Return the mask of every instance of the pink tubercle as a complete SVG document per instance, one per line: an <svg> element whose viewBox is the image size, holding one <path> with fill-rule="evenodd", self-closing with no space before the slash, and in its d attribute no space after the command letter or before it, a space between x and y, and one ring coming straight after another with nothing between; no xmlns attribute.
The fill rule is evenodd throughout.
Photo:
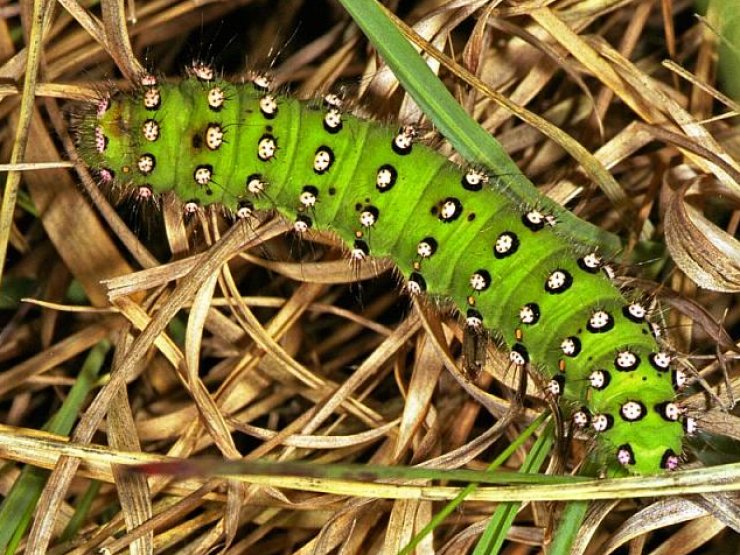
<svg viewBox="0 0 740 555"><path fill-rule="evenodd" d="M208 64L201 62L193 62L191 69L192 73L199 79L205 81L210 81L214 79L215 73L213 67Z"/></svg>
<svg viewBox="0 0 740 555"><path fill-rule="evenodd" d="M141 77L141 85L146 86L155 86L157 83L157 77L151 74L147 74Z"/></svg>
<svg viewBox="0 0 740 555"><path fill-rule="evenodd" d="M98 126L95 129L95 143L97 152L101 153L105 151L106 143L105 136L102 128Z"/></svg>
<svg viewBox="0 0 740 555"><path fill-rule="evenodd" d="M628 450L624 449L620 449L617 453L617 458L618 462L622 465L627 465L631 463L631 455Z"/></svg>
<svg viewBox="0 0 740 555"><path fill-rule="evenodd" d="M679 459L677 456L673 455L666 458L665 465L666 470L670 471L674 471L678 469L679 465Z"/></svg>
<svg viewBox="0 0 740 555"><path fill-rule="evenodd" d="M106 168L103 168L99 170L99 175L101 182L105 184L109 184L113 182L113 174L110 170Z"/></svg>
<svg viewBox="0 0 740 555"><path fill-rule="evenodd" d="M153 194L151 187L147 186L140 186L137 190L136 197L140 200L148 200L152 198Z"/></svg>
<svg viewBox="0 0 740 555"><path fill-rule="evenodd" d="M101 118L104 114L110 107L110 97L106 96L98 100L96 113L98 118Z"/></svg>

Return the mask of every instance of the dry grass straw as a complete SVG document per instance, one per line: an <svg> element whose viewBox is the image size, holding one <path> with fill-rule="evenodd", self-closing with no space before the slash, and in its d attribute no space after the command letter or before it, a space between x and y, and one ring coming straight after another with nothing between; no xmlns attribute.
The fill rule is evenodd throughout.
<svg viewBox="0 0 740 555"><path fill-rule="evenodd" d="M520 380L492 348L484 372L473 383L460 366L461 327L448 310L399 298L396 278L384 260L352 269L331 237L317 236L315 243L299 245L277 220L227 228L217 210L184 223L177 203L167 198L160 207L165 230L150 222L158 216L139 209L125 222L79 162L76 173L47 167L8 173L0 225L6 290L26 278L45 305L5 309L0 352L4 458L53 469L23 544L27 553L83 553L104 545L110 553L203 553L226 544L226 553L396 553L439 507L427 499L373 500L373 483L311 492L307 481L283 479L284 488L238 481L146 479L121 472L120 464L209 455L230 459L432 465L442 468L481 468L546 407L531 379L524 408L515 394ZM663 272L686 306L697 300L715 321L736 332L740 313L736 296L697 289L689 278L716 291L737 292L740 281L736 236L739 219L737 103L716 90L714 57L719 39L686 2L637 0L548 3L406 2L403 17L429 43L455 61L441 71L466 107L553 199L569 204L580 216L629 238L627 255L640 238L666 242L681 269ZM163 0L129 5L105 1L91 11L74 2L35 2L32 10L0 24L0 77L17 84L0 86L3 161L34 163L77 162L64 99L78 99L112 84L116 69L130 79L145 61L170 76L178 73L181 56L221 54L202 43L187 47L182 38L228 21L217 40L227 50L238 44L235 68L243 74L245 62L271 65L278 79L306 97L338 84L363 93L363 105L382 105L377 117L416 117L415 105L397 94L398 83L367 54L363 37L337 5L322 2L323 12L302 1L201 3ZM722 554L738 509L718 496L695 501L669 497L641 509L630 501L597 505L587 521L579 552L603 553L626 542L638 553L646 544L676 555L700 547ZM82 354L106 337L115 345L109 368L69 437L38 431L75 381ZM471 546L495 504L471 503L420 545L418 554L446 545L451 553ZM674 311L666 322L683 352L714 355L720 333ZM550 505L527 504L508 536L514 550L543 543L551 532ZM740 390L736 371L724 386L733 355L723 343L722 356L694 360L703 380L725 408ZM58 539L92 480L102 482L74 537ZM737 437L738 419L715 405L704 419L707 431ZM90 310L67 310L72 281L83 290ZM4 496L20 473L8 464L0 484ZM698 391L687 401L695 410L706 411L705 395ZM685 521L683 525L650 538L644 533ZM515 470L525 454L521 450L507 464ZM27 48L19 48L21 29L29 36ZM709 220L718 214L724 229Z"/></svg>

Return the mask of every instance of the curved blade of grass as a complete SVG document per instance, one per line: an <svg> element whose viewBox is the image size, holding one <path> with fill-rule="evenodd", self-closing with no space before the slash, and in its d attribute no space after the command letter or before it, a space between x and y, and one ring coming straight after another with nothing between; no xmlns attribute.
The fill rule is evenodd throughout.
<svg viewBox="0 0 740 555"><path fill-rule="evenodd" d="M87 488L82 496L75 501L75 512L69 520L65 528L59 538L60 542L68 541L76 537L82 528L104 482L96 481L92 481Z"/></svg>
<svg viewBox="0 0 740 555"><path fill-rule="evenodd" d="M496 472L492 471L505 460L500 457L485 471L438 469L431 468L351 464L318 464L307 461L280 462L268 460L225 460L210 458L198 458L146 463L128 467L127 471L151 475L167 475L182 479L195 476L203 478L232 476L237 477L249 475L307 478L350 481L366 483L388 480L431 480L469 482L480 484L490 484L509 485L515 484L542 485L548 484L554 486L588 481L588 478L568 476L537 475L506 471ZM512 444L505 453L510 456L512 450L519 446L531 434L532 424L522 435L522 439ZM540 424L541 418L534 422Z"/></svg>
<svg viewBox="0 0 740 555"><path fill-rule="evenodd" d="M719 50L718 69L724 88L734 100L740 101L740 55L740 13L734 0L712 0L716 7L718 14L716 19L722 23L718 33L721 41Z"/></svg>
<svg viewBox="0 0 740 555"><path fill-rule="evenodd" d="M12 487L10 492L0 505L0 551L9 554L15 553L20 542L27 530L38 500L50 473L46 470L26 465ZM57 413L44 425L43 430L65 436L69 434L90 391L96 386L99 373L111 344L107 341L101 341L90 351L75 382Z"/></svg>
<svg viewBox="0 0 740 555"><path fill-rule="evenodd" d="M553 541L550 546L548 551L549 555L567 555L571 553L574 542L580 530L588 508L591 501L580 501L571 501L567 503L560 517L557 528L553 536Z"/></svg>
<svg viewBox="0 0 740 555"><path fill-rule="evenodd" d="M499 552L513 523L514 519L522 504L518 502L500 503L473 551L473 555L492 555ZM550 452L555 440L553 424L551 420L543 434L539 436L527 456L520 470L525 473L536 473L542 465Z"/></svg>
<svg viewBox="0 0 740 555"><path fill-rule="evenodd" d="M398 555L410 555L426 536L432 532L438 526L478 487L480 482L475 482L469 484L453 499L448 503L437 513L433 517L427 525L413 537L409 543L400 551ZM524 430L515 441L490 464L486 471L495 474L494 470L502 465L537 429L543 423L547 416L544 412ZM548 453L552 443L549 442L545 451L545 455ZM546 432L540 437L551 436L553 434ZM543 450L535 448L533 452Z"/></svg>
<svg viewBox="0 0 740 555"><path fill-rule="evenodd" d="M623 478L589 479L551 476L543 480L560 479L560 482L545 482L538 484L499 485L479 488L471 495L470 500L489 502L589 500L671 496L713 492L740 491L740 462L733 462L728 464L677 471L669 475L632 476ZM109 447L57 438L54 434L45 434L40 438L37 430L28 431L0 424L0 443L14 448L4 448L3 457L49 468L55 466L59 459L64 457L82 460L99 475L111 480L110 464L122 465L133 471L143 471L140 462L156 465L197 461L198 459L175 459L134 452L118 451ZM264 473L215 475L247 483L290 489L366 498L440 500L452 499L460 492L460 487L450 486L405 484L362 480L319 479L316 474L278 474L267 471L277 463L261 460ZM485 482L489 475L484 471L464 471L469 473L466 481ZM543 476L509 473L514 476L538 480ZM440 481L450 477L438 470ZM210 465L214 459L205 459Z"/></svg>
<svg viewBox="0 0 740 555"><path fill-rule="evenodd" d="M46 3L42 0L33 0L31 26L28 42L25 78L22 91L20 111L12 149L10 159L11 164L19 163L23 160L28 142L30 125L34 111L35 89L38 77L38 69L40 64L45 12L44 8ZM12 228L21 176L19 171L9 171L0 204L0 280L3 276L8 244Z"/></svg>
<svg viewBox="0 0 740 555"><path fill-rule="evenodd" d="M498 178L510 191L525 203L538 206L551 212L561 221L566 221L576 241L599 244L604 252L612 255L621 249L620 240L614 235L578 218L570 212L541 194L521 171L496 140L468 115L386 14L381 5L374 1L362 0L339 0L375 47L403 86L443 135L466 160L495 170Z"/></svg>

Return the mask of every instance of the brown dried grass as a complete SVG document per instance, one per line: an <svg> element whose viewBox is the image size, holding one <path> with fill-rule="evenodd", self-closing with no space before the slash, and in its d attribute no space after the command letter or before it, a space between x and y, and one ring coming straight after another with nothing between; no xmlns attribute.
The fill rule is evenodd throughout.
<svg viewBox="0 0 740 555"><path fill-rule="evenodd" d="M517 377L492 349L484 374L464 391L445 369L445 363L459 373L462 332L454 317L428 318L435 308L398 301L397 280L383 263L351 271L330 238L320 238L296 260L296 246L278 221L254 231L244 224L227 230L216 212L184 225L176 203L163 202L166 246L146 213L124 222L88 176L57 169L22 173L22 185L39 216L17 207L9 221L5 281L28 276L39 286L33 295L49 303L69 304L66 292L74 278L91 303L88 310L71 311L52 305L7 311L1 337L4 457L55 470L37 509L26 552L83 553L102 545L111 551L201 553L229 541L228 553L397 552L438 507L429 501L363 499L219 481L149 479L124 474L114 465L208 454L231 458L416 464L440 457L441 466L480 468L543 409L536 390L515 419ZM700 212L720 214L729 237L737 233L738 165L737 104L717 91L715 60L718 38L704 22L691 17L691 4L671 1L605 0L597 2L469 3L458 8L433 1L406 2L401 17L492 89L556 125L549 139L545 129L522 124L490 99L473 93L442 70L463 103L499 139L527 174L557 200L570 203L579 215L631 238L660 238L662 229L673 255L696 280L737 291L737 261L717 229ZM21 111L14 87L3 88L3 159L11 159L16 121L27 121L26 163L65 160L75 152L60 99L84 97L86 90L108 86L118 70L129 79L147 58L164 74L179 74L179 56L190 53L183 38L229 20L217 40L253 63L269 63L279 80L304 96L342 84L363 92L365 105L383 104L378 117L414 116L413 105L384 102L398 86L390 75L380 73L360 34L337 5L326 3L320 17L308 1L265 2L241 1L217 3L160 1L137 4L135 14L103 1L103 18L67 0L45 9L44 41L35 48L17 50L19 22L30 28L29 13L0 25L1 77L16 83L23 79L28 55L38 52L43 65L34 110ZM590 554L628 540L633 552L659 546L657 551L722 553L733 537L718 515L721 503L704 500L703 511L690 512L691 502L674 499L652 505L634 528L617 528L636 508L633 503L609 504L596 517ZM110 372L69 439L36 430L63 398L85 351L106 336L116 345ZM734 295L699 291L687 275L676 269L661 274L688 307L696 300L714 320L736 331L740 312ZM436 544L460 552L493 508L479 503L468 506L436 531ZM548 541L551 505L526 506L509 535L511 553ZM684 353L713 354L717 343L728 353L727 339L674 311L668 323ZM102 483L81 532L71 541L55 539L92 478ZM722 384L731 362L721 359L694 361L722 404L732 398ZM704 420L707 431L737 437L738 421L715 404ZM484 455L475 440L496 419L506 419L500 433L488 438ZM616 179L600 190L583 177L607 168ZM652 523L676 523L689 520L654 539L644 535ZM7 467L0 488L5 494L19 472ZM706 410L705 394L697 393L686 402L696 410ZM573 162L568 141L585 146L585 156ZM220 54L196 40L195 55ZM729 382L737 397L740 381L735 372ZM417 552L433 552L428 541ZM718 207L718 192L728 200Z"/></svg>

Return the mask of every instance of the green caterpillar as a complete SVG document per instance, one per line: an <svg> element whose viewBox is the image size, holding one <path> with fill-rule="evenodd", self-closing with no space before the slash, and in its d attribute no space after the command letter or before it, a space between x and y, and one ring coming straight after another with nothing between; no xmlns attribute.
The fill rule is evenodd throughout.
<svg viewBox="0 0 740 555"><path fill-rule="evenodd" d="M105 183L120 184L142 199L173 190L189 213L216 203L244 218L259 210L278 210L301 234L313 229L331 229L348 244L351 258L359 262L370 256L391 258L404 275L409 294L425 294L453 300L470 329L492 331L508 348L512 365L532 367L576 427L593 431L596 457L610 474L650 474L679 466L684 435L694 431L695 423L676 402L676 392L687 379L650 327L647 307L636 297L628 300L612 282L613 272L596 251L576 250L555 218L534 206L524 206L481 168L460 168L427 146L415 143L414 127L393 128L342 112L342 102L335 94L325 97L323 103L302 101L270 91L270 80L261 74L240 85L216 78L212 67L194 63L190 77L175 84L159 83L155 77L145 75L136 94L101 98L95 111L82 119L80 143L83 157Z"/></svg>

